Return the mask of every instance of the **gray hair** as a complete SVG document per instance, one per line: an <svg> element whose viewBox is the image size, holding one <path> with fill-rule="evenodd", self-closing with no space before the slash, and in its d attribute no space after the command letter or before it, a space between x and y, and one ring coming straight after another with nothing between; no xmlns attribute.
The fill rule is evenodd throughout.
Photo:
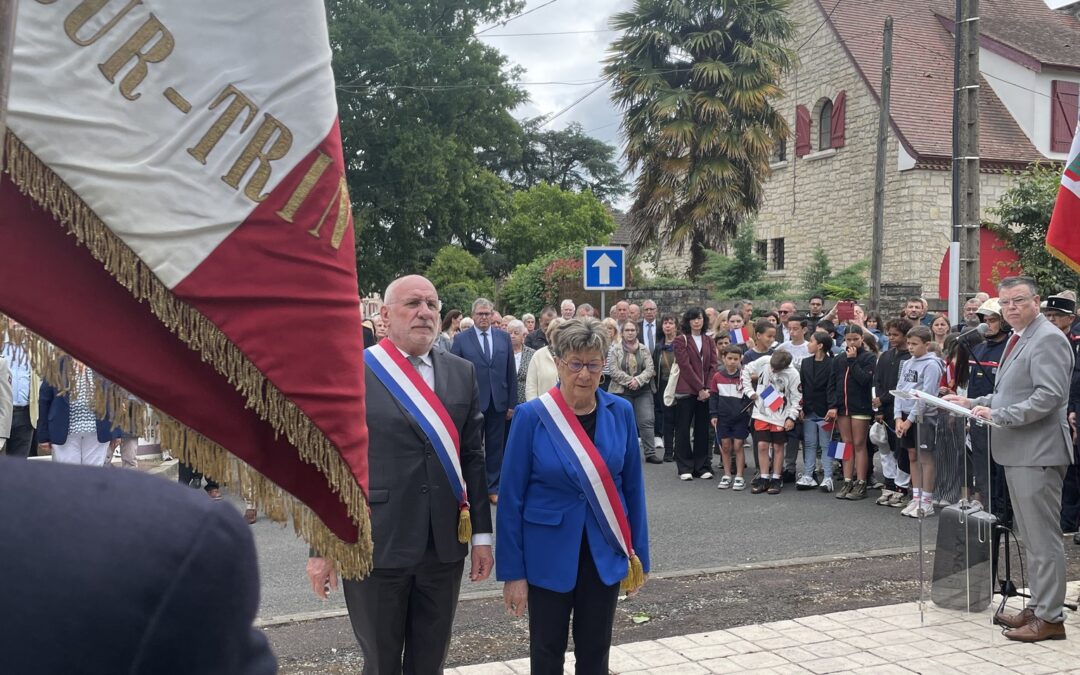
<svg viewBox="0 0 1080 675"><path fill-rule="evenodd" d="M529 313L524 313L521 319L523 322L531 319L531 320L535 321L535 317L533 314Z"/></svg>
<svg viewBox="0 0 1080 675"><path fill-rule="evenodd" d="M1012 276L1001 280L998 285L999 294L1001 290L1014 288L1020 286L1027 286L1031 294L1035 296L1039 295L1039 293L1036 282L1033 278L1026 276Z"/></svg>
<svg viewBox="0 0 1080 675"><path fill-rule="evenodd" d="M562 358L569 354L595 350L599 351L602 358L608 353L608 343L607 330L600 321L592 318L570 319L560 326L554 337L553 350L556 356Z"/></svg>
<svg viewBox="0 0 1080 675"><path fill-rule="evenodd" d="M524 322L518 319L514 319L507 324L507 333L513 333L519 330L523 332L526 330Z"/></svg>
<svg viewBox="0 0 1080 675"><path fill-rule="evenodd" d="M482 307L486 307L490 309L494 309L494 304L490 300L480 297L473 301L472 308L472 312L475 313L478 309Z"/></svg>

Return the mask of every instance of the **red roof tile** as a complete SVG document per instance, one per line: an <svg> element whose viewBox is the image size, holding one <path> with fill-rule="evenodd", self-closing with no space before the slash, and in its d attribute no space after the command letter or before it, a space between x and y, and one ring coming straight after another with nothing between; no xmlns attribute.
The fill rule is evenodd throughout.
<svg viewBox="0 0 1080 675"><path fill-rule="evenodd" d="M880 90L883 30L885 18L891 14L894 20L891 114L894 128L909 151L921 162L952 156L951 132L953 76L952 56L953 38L938 19L942 6L929 0L878 0L873 2L839 2L829 21L877 97ZM1042 158L986 82L982 81L980 96L980 153L984 163L1028 163ZM996 0L1003 5L1025 4L1042 0ZM833 7L830 1L825 9L821 0L816 0L822 18ZM980 12L985 14L986 7L994 3L982 0Z"/></svg>

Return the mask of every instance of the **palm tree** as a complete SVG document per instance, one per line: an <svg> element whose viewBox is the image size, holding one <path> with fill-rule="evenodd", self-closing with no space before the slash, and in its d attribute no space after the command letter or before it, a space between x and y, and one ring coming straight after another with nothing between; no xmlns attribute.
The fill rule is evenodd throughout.
<svg viewBox="0 0 1080 675"><path fill-rule="evenodd" d="M784 94L777 83L781 73L795 64L795 53L787 47L796 32L787 12L791 0L636 0L633 10L613 16L612 27L625 33L610 46L604 74L613 86L612 99L623 112L622 128L628 172L636 173L633 205L628 213L632 232L632 254L651 246L675 246L681 254L688 246L691 254L690 276L695 278L704 264L705 250L723 249L741 221L760 207L763 183L775 144L790 135L789 125L772 104Z"/></svg>

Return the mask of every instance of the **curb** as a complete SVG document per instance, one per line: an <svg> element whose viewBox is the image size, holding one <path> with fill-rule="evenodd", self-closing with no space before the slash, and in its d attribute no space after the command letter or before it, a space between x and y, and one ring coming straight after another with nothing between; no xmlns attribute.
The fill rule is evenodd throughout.
<svg viewBox="0 0 1080 675"><path fill-rule="evenodd" d="M744 563L733 565L705 568L696 568L651 574L652 578L667 580L752 570L777 569L832 562L868 559L918 553L918 547L899 547L852 553L802 557L770 561ZM262 629L297 623L345 617L349 614L345 608L308 612L257 619L253 627ZM459 602L498 598L502 596L502 590L490 590L459 594Z"/></svg>

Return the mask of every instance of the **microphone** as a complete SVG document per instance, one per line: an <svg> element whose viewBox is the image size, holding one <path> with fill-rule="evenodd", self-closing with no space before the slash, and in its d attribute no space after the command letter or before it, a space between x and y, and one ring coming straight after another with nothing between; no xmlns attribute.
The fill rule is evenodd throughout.
<svg viewBox="0 0 1080 675"><path fill-rule="evenodd" d="M980 323L979 325L963 332L957 337L958 341L970 341L977 337L980 341L989 331L989 326L984 323Z"/></svg>

